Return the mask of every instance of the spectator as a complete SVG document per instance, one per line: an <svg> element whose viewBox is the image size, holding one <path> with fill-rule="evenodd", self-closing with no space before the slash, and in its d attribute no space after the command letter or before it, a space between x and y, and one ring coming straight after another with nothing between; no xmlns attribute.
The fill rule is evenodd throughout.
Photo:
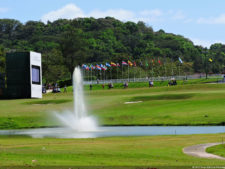
<svg viewBox="0 0 225 169"><path fill-rule="evenodd" d="M128 81L126 81L125 84L126 88L128 88Z"/></svg>
<svg viewBox="0 0 225 169"><path fill-rule="evenodd" d="M42 93L46 93L46 87L44 86L42 86Z"/></svg>
<svg viewBox="0 0 225 169"><path fill-rule="evenodd" d="M92 90L92 86L93 87L91 83L90 85L90 90Z"/></svg>
<svg viewBox="0 0 225 169"><path fill-rule="evenodd" d="M113 88L114 87L112 82L111 84L111 88Z"/></svg>
<svg viewBox="0 0 225 169"><path fill-rule="evenodd" d="M154 85L153 81L149 80L149 87L153 87L153 83Z"/></svg>
<svg viewBox="0 0 225 169"><path fill-rule="evenodd" d="M64 93L67 92L67 87L68 86L64 85Z"/></svg>

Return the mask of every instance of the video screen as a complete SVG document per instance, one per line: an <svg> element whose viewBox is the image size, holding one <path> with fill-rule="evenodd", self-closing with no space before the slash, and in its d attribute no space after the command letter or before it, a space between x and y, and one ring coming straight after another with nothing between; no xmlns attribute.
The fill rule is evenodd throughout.
<svg viewBox="0 0 225 169"><path fill-rule="evenodd" d="M40 67L38 66L33 66L32 64L32 84L40 84L41 83L40 78Z"/></svg>

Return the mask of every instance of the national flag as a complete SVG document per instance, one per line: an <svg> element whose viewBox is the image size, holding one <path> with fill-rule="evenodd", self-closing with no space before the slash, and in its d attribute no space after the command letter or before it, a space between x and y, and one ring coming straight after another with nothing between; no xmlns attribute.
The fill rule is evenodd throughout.
<svg viewBox="0 0 225 169"><path fill-rule="evenodd" d="M178 58L180 63L182 64L183 62L181 58L180 57Z"/></svg>
<svg viewBox="0 0 225 169"><path fill-rule="evenodd" d="M122 61L122 65L129 65L124 61Z"/></svg>
<svg viewBox="0 0 225 169"><path fill-rule="evenodd" d="M128 64L129 66L133 66L133 63L132 62L128 60Z"/></svg>
<svg viewBox="0 0 225 169"><path fill-rule="evenodd" d="M95 68L91 63L90 67L93 71Z"/></svg>
<svg viewBox="0 0 225 169"><path fill-rule="evenodd" d="M108 67L104 66L100 68L105 71L108 69L106 68Z"/></svg>
<svg viewBox="0 0 225 169"><path fill-rule="evenodd" d="M82 63L82 68L85 69L86 69L87 65L83 64Z"/></svg>
<svg viewBox="0 0 225 169"><path fill-rule="evenodd" d="M105 66L102 64L100 64L100 67L103 68Z"/></svg>
<svg viewBox="0 0 225 169"><path fill-rule="evenodd" d="M134 67L136 67L137 66L135 60L133 63Z"/></svg>
<svg viewBox="0 0 225 169"><path fill-rule="evenodd" d="M100 65L97 64L96 66L97 70L101 70L101 69Z"/></svg>
<svg viewBox="0 0 225 169"><path fill-rule="evenodd" d="M112 67L111 66L110 64L106 62L106 64L104 64L108 67Z"/></svg>
<svg viewBox="0 0 225 169"><path fill-rule="evenodd" d="M90 70L88 65L85 69L88 70Z"/></svg>
<svg viewBox="0 0 225 169"><path fill-rule="evenodd" d="M118 66L115 64L117 63L112 62L111 61L111 66L114 67Z"/></svg>
<svg viewBox="0 0 225 169"><path fill-rule="evenodd" d="M213 63L211 62L213 62L212 58L209 58L209 62Z"/></svg>
<svg viewBox="0 0 225 169"><path fill-rule="evenodd" d="M120 64L118 62L116 65L118 66L116 67L120 67Z"/></svg>

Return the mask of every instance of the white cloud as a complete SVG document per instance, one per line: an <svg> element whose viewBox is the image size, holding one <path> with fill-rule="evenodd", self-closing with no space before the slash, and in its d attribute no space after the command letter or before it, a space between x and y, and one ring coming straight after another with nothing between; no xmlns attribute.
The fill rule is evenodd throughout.
<svg viewBox="0 0 225 169"><path fill-rule="evenodd" d="M202 24L225 24L225 14L222 14L216 17L212 17L206 18L202 17L197 20L197 23Z"/></svg>
<svg viewBox="0 0 225 169"><path fill-rule="evenodd" d="M53 21L59 19L72 19L80 17L86 17L103 18L107 16L113 17L120 20L125 21L132 21L136 22L140 21L149 22L153 22L162 21L163 12L161 10L157 9L150 10L146 10L139 12L133 12L129 10L121 9L110 9L105 11L99 10L95 10L91 11L88 13L86 13L80 8L74 4L69 4L61 8L50 12L42 16L41 20L46 23L48 22L46 21Z"/></svg>
<svg viewBox="0 0 225 169"><path fill-rule="evenodd" d="M132 19L137 22L139 21L142 21L147 23L154 22L161 22L165 19L163 18L164 12L162 10L156 9L152 9L154 10L144 10L140 12L137 15L136 13L136 18Z"/></svg>
<svg viewBox="0 0 225 169"><path fill-rule="evenodd" d="M162 14L164 13L160 10L158 9L154 9L152 10L145 10L140 12L140 15L144 16L157 17L164 15Z"/></svg>
<svg viewBox="0 0 225 169"><path fill-rule="evenodd" d="M191 39L195 45L198 45L209 48L212 44L216 43L220 43L225 44L225 41L219 40L210 40L212 41L208 40L204 40L196 38L193 38Z"/></svg>
<svg viewBox="0 0 225 169"><path fill-rule="evenodd" d="M173 12L172 15L172 19L175 20L182 20L186 19L186 17L183 12L179 10L180 11Z"/></svg>
<svg viewBox="0 0 225 169"><path fill-rule="evenodd" d="M46 23L48 21L53 21L59 19L71 19L79 17L85 17L85 16L82 10L74 4L69 4L65 6L60 9L53 11L52 11L48 13L43 16L42 16L41 20Z"/></svg>
<svg viewBox="0 0 225 169"><path fill-rule="evenodd" d="M6 8L0 8L0 13L4 13L8 11L10 9Z"/></svg>
<svg viewBox="0 0 225 169"><path fill-rule="evenodd" d="M108 16L114 17L120 20L124 21L131 20L135 17L135 13L132 12L127 10L122 9L118 9L112 10L113 9L105 11L95 10L86 15L89 17L100 18L102 18Z"/></svg>
<svg viewBox="0 0 225 169"><path fill-rule="evenodd" d="M159 9L155 9L139 11L136 12L128 10L122 9L109 9L104 11L102 10L93 10L89 12L85 12L80 8L74 4L67 4L61 8L50 12L42 16L41 20L46 23L48 22L46 21L54 21L58 19L72 19L82 17L86 17L103 18L107 16L113 17L122 21L131 21L135 22L142 21L149 24L150 23L157 23L167 21L176 21L186 23L188 23L192 21L191 19L187 18L181 10L176 11L172 10L167 11L163 11Z"/></svg>

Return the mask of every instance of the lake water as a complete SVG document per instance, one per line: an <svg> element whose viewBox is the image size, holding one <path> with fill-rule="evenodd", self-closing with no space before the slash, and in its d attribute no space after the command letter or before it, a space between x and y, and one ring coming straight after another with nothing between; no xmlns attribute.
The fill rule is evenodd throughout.
<svg viewBox="0 0 225 169"><path fill-rule="evenodd" d="M47 137L54 138L94 138L101 137L124 136L142 136L165 135L179 135L202 134L225 133L225 126L119 126L113 127L115 126L111 127L99 127L98 130L94 131L84 132L80 132L67 128L44 128L30 129L8 130L0 130L0 135L20 135L29 136L35 138L43 138Z"/></svg>

